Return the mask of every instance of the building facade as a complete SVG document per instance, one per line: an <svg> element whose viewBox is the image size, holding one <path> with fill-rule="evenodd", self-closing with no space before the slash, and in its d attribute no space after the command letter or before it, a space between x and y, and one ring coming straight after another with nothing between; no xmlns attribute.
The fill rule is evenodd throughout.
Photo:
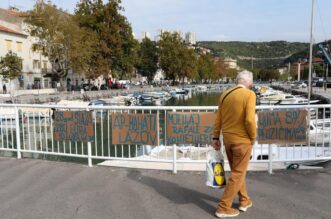
<svg viewBox="0 0 331 219"><path fill-rule="evenodd" d="M227 68L239 70L240 69L237 63L237 60L235 59L229 58L225 58L224 61L224 63L229 67Z"/></svg>
<svg viewBox="0 0 331 219"><path fill-rule="evenodd" d="M185 38L185 42L190 45L196 45L196 34L193 32L188 32L187 34L186 32Z"/></svg>
<svg viewBox="0 0 331 219"><path fill-rule="evenodd" d="M142 35L142 40L146 38L151 39L150 36L149 32L143 32Z"/></svg>

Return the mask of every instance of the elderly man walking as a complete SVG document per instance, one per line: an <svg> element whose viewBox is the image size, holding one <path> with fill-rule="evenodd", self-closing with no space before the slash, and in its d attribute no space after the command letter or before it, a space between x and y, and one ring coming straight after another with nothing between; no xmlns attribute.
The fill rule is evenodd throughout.
<svg viewBox="0 0 331 219"><path fill-rule="evenodd" d="M217 119L215 120L213 136L213 146L216 150L220 150L221 144L219 138L222 131L223 140L227 156L231 170L231 174L223 195L218 205L215 215L221 218L239 216L239 210L244 211L245 211L252 206L252 202L248 195L245 181L247 169L251 154L253 144L254 144L256 136L256 123L255 118L256 96L254 92L250 90L253 84L253 76L251 72L247 71L243 71L238 74L236 80L236 86L223 94L220 99L217 115ZM232 203L237 193L239 197L239 209L240 210L232 208Z"/></svg>

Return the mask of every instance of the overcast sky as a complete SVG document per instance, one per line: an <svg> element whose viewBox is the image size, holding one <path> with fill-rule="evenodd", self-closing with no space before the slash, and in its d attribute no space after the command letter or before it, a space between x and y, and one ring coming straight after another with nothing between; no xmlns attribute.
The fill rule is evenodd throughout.
<svg viewBox="0 0 331 219"><path fill-rule="evenodd" d="M149 32L153 39L158 29L179 30L184 33L190 31L195 32L198 40L235 41L233 40L246 41L261 41L282 40L308 42L309 40L311 5L311 0L122 0L125 11L123 12L127 17L132 26L136 36L141 37L143 31ZM315 33L315 42L331 39L331 0L316 0ZM22 10L27 10L32 8L35 0L0 0L0 7L6 8L10 5L16 6ZM62 8L66 9L70 12L74 12L75 5L78 0L53 0L52 2Z"/></svg>

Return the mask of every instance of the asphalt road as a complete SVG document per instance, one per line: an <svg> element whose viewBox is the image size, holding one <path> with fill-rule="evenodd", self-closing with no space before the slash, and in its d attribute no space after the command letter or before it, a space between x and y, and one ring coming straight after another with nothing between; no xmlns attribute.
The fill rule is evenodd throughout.
<svg viewBox="0 0 331 219"><path fill-rule="evenodd" d="M35 219L42 218L113 218L140 218L144 219L155 218L167 219L172 218L186 218L190 219L203 218L215 218L213 214L222 190L216 190L208 188L204 185L204 173L188 172L181 172L175 175L165 171L156 171L101 167L96 166L91 168L78 164L26 159L18 160L10 158L0 158L0 218L31 218ZM250 172L247 179L249 191L254 205L248 212L240 214L239 218L322 218L331 218L330 198L331 192L331 169L309 171L289 171L277 172L271 176L264 172Z"/></svg>

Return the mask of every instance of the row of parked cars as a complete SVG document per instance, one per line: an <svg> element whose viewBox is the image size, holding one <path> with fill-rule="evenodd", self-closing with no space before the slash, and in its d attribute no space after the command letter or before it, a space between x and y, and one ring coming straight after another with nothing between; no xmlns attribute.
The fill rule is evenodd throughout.
<svg viewBox="0 0 331 219"><path fill-rule="evenodd" d="M312 81L312 86L315 87L322 87L326 86L327 88L331 88L331 82L330 80L326 80L323 78L313 78ZM292 88L307 88L308 84L308 81L306 80L304 81L297 81L293 82L290 84Z"/></svg>
<svg viewBox="0 0 331 219"><path fill-rule="evenodd" d="M100 90L117 89L127 89L128 87L128 85L118 83L114 83L110 86L108 88L108 85L104 84L100 85L100 88L93 84L85 83L79 86L71 85L71 91L75 90L76 91L80 91L82 88L85 91L96 91Z"/></svg>

